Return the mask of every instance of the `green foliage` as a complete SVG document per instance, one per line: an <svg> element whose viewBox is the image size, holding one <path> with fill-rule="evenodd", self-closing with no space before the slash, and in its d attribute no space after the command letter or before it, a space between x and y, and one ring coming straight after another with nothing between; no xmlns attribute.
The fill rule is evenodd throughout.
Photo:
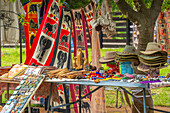
<svg viewBox="0 0 170 113"><path fill-rule="evenodd" d="M150 8L153 1L154 0L144 0L144 2L147 8Z"/></svg>
<svg viewBox="0 0 170 113"><path fill-rule="evenodd" d="M18 17L19 21L22 25L29 24L27 20L25 20L24 15L25 14L18 14Z"/></svg>
<svg viewBox="0 0 170 113"><path fill-rule="evenodd" d="M62 6L60 5L64 4L65 0L58 0L59 5Z"/></svg>
<svg viewBox="0 0 170 113"><path fill-rule="evenodd" d="M103 2L103 0L99 0L97 9L98 11L101 7Z"/></svg>
<svg viewBox="0 0 170 113"><path fill-rule="evenodd" d="M15 0L9 0L9 2L15 2ZM8 0L4 0L6 1Z"/></svg>
<svg viewBox="0 0 170 113"><path fill-rule="evenodd" d="M169 9L170 9L170 0L164 0L162 7L162 9L163 11Z"/></svg>
<svg viewBox="0 0 170 113"><path fill-rule="evenodd" d="M78 9L86 7L90 2L91 4L91 0L66 0L66 1L69 5L70 9Z"/></svg>

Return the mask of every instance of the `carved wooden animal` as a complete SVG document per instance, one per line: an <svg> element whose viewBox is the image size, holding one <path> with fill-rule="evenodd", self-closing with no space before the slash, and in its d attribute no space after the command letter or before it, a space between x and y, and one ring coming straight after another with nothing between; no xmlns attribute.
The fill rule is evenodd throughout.
<svg viewBox="0 0 170 113"><path fill-rule="evenodd" d="M75 69L82 69L83 67L83 60L82 56L83 58L83 53L81 49L79 48L77 51L77 57L76 62L77 68Z"/></svg>
<svg viewBox="0 0 170 113"><path fill-rule="evenodd" d="M73 58L73 62L72 60L73 68L74 70L77 66L76 63L76 59L78 58L74 57Z"/></svg>

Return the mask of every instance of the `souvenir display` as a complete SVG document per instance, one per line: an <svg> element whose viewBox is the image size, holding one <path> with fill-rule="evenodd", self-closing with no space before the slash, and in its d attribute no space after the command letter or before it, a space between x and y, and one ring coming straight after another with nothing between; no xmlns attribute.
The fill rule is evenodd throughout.
<svg viewBox="0 0 170 113"><path fill-rule="evenodd" d="M139 62L137 54L137 51L135 47L134 46L126 45L123 51L124 52L117 52L115 57L115 61L118 62L129 62L127 61L134 62Z"/></svg>
<svg viewBox="0 0 170 113"><path fill-rule="evenodd" d="M116 52L112 51L106 51L105 54L105 56L100 58L99 61L101 63L106 63L115 62L115 58Z"/></svg>
<svg viewBox="0 0 170 113"><path fill-rule="evenodd" d="M84 56L82 51L80 47L77 51L77 57L73 57L73 69L79 70L88 68L87 61L87 60Z"/></svg>
<svg viewBox="0 0 170 113"><path fill-rule="evenodd" d="M70 71L66 68L62 69L58 69L47 72L46 78L47 76L49 79L56 78L63 79L61 78L75 79L79 79L84 78L82 76L86 73L87 73L89 72L85 70L75 71Z"/></svg>
<svg viewBox="0 0 170 113"><path fill-rule="evenodd" d="M8 73L11 68L11 66L6 66L4 67L0 67L0 76L6 73Z"/></svg>
<svg viewBox="0 0 170 113"><path fill-rule="evenodd" d="M28 66L22 64L18 65L20 64L17 64L13 66L8 73L6 73L1 76L0 75L0 79L6 79L4 78L11 79L12 79L17 76L22 76L20 75L24 74L25 71Z"/></svg>
<svg viewBox="0 0 170 113"><path fill-rule="evenodd" d="M154 71L154 72L160 69L160 68L167 67L164 65L167 61L167 52L160 49L157 43L153 42L149 42L145 51L139 51L143 54L139 55L138 55L140 63L141 64L137 67L138 69L138 70L146 72L150 72L149 73ZM150 74L153 75L153 74L154 73ZM154 75L157 76L159 75Z"/></svg>
<svg viewBox="0 0 170 113"><path fill-rule="evenodd" d="M96 19L93 18L93 9L94 3L90 4L84 8L73 10L69 9L69 5L65 1L62 5L56 0L30 0L24 7L27 14L25 18L28 22L25 26L26 59L25 64L16 64L8 71L3 72L9 72L0 76L0 94L2 94L8 87L7 93L8 95L10 85L13 85L14 90L12 96L8 99L5 105L2 109L0 113L22 113L31 100L32 99L38 99L40 95L43 98L48 98L48 107L52 110L56 106L64 110L70 110L70 100L67 96L71 95L71 99L75 113L80 112L76 102L81 101L76 98L88 97L87 104L84 104L84 99L79 105L90 108L89 102L93 104L93 98L91 102L92 93L100 88L100 86L91 92L90 87L85 85L101 85L108 85L107 82L114 83L109 85L119 84L119 87L124 85L136 87L144 88L143 93L145 90L145 86L149 88L149 84L160 83L170 84L170 75L168 72L167 76L159 76L159 69L166 67L169 51L167 41L166 27L168 26L163 23L158 27L162 27L161 34L161 49L158 44L154 42L149 42L145 51L141 51L138 55L136 48L127 44L122 52L106 51L104 57L100 57L97 39L98 33L94 34L93 41L94 43L92 48L97 48L97 50L91 50L94 57L97 53L96 60L93 56L92 60L94 60L93 65L89 65L88 53L87 36L91 44L92 29L99 31L103 30L108 37L116 34L116 24L113 20L111 13L108 13L107 8L107 2L104 2L101 9L104 9L95 14ZM103 92L99 93L100 92L94 92L100 95L100 96L93 95L96 104L101 99L103 104L105 101ZM134 35L134 45L137 46L138 38L139 33L137 31L133 33ZM74 53L72 58L71 47L71 35L73 39L74 49ZM134 74L136 66L139 71L145 72L143 74ZM20 83L16 88L11 82ZM40 17L43 17L41 24L39 24ZM163 14L160 20L164 20ZM39 9L41 9L40 13L44 13L39 15ZM124 22L119 25L124 26ZM3 88L8 82L7 87ZM62 106L57 106L62 104L65 104ZM15 41L12 36L12 41ZM84 81L83 85L80 84ZM120 13L116 13L117 16Z"/></svg>
<svg viewBox="0 0 170 113"><path fill-rule="evenodd" d="M12 95L6 103L6 104L3 108L1 112L2 113L12 113L10 112L17 113L15 112L19 113L22 113L32 97L43 81L45 77L44 75L40 75L40 73L42 70L42 68L40 67L31 67L27 68L27 69L24 74L25 75L24 78L16 88Z"/></svg>

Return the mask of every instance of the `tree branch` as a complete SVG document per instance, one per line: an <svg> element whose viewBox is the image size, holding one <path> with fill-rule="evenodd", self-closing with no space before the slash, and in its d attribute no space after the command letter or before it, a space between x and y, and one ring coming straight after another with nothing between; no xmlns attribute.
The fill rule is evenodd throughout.
<svg viewBox="0 0 170 113"><path fill-rule="evenodd" d="M153 18L151 18L156 21L157 18L159 14L161 12L161 6L162 6L164 0L153 0L150 10L150 14L153 14L152 16ZM153 13L154 13L154 14Z"/></svg>
<svg viewBox="0 0 170 113"><path fill-rule="evenodd" d="M138 13L132 9L129 5L129 4L126 3L125 0L115 0L115 2L123 14L127 16L128 19L129 17L129 21L130 20L135 23L136 23L137 20L138 22L139 13Z"/></svg>
<svg viewBox="0 0 170 113"><path fill-rule="evenodd" d="M140 12L146 12L147 9L145 4L144 1L145 0L133 0L133 1L138 12L142 11Z"/></svg>

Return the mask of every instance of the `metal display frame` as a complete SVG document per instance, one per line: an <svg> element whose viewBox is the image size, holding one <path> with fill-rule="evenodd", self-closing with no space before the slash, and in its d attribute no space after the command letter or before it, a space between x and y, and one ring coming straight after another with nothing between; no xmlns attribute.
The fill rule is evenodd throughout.
<svg viewBox="0 0 170 113"><path fill-rule="evenodd" d="M146 105L146 96L145 92L149 85L149 83L145 84L136 83L126 82L109 81L101 81L98 83L94 83L94 81L90 80L82 80L74 79L76 80L68 79L60 80L56 79L58 80L44 80L44 82L46 82L51 83L49 97L48 99L47 112L48 113L51 111L51 113L53 113L54 110L60 107L67 106L65 107L69 110L66 112L70 113L70 109L69 108L71 104L79 103L79 113L81 113L81 100L85 98L99 89L105 86L111 86L118 87L125 91L126 92L135 99L142 105L143 104L144 113L147 113L147 109L151 109L152 110L166 113L170 113L170 112L162 110L157 110L159 109L152 108ZM72 102L66 101L66 104L61 105L52 107L50 107L51 99L50 99L52 95L52 86L54 83L59 84L78 84L79 86L79 99L74 102ZM130 88L139 88L143 89L143 102L136 97L130 92L123 87ZM83 96L81 96L81 91L82 91L81 87L82 85L97 86L99 86L98 87L87 94ZM0 80L0 83L7 83L9 86L9 83L14 83L19 84L19 81L12 81ZM7 87L7 92L9 93L9 87ZM7 98L9 99L9 94L7 94L8 96ZM28 112L31 113L31 111Z"/></svg>

